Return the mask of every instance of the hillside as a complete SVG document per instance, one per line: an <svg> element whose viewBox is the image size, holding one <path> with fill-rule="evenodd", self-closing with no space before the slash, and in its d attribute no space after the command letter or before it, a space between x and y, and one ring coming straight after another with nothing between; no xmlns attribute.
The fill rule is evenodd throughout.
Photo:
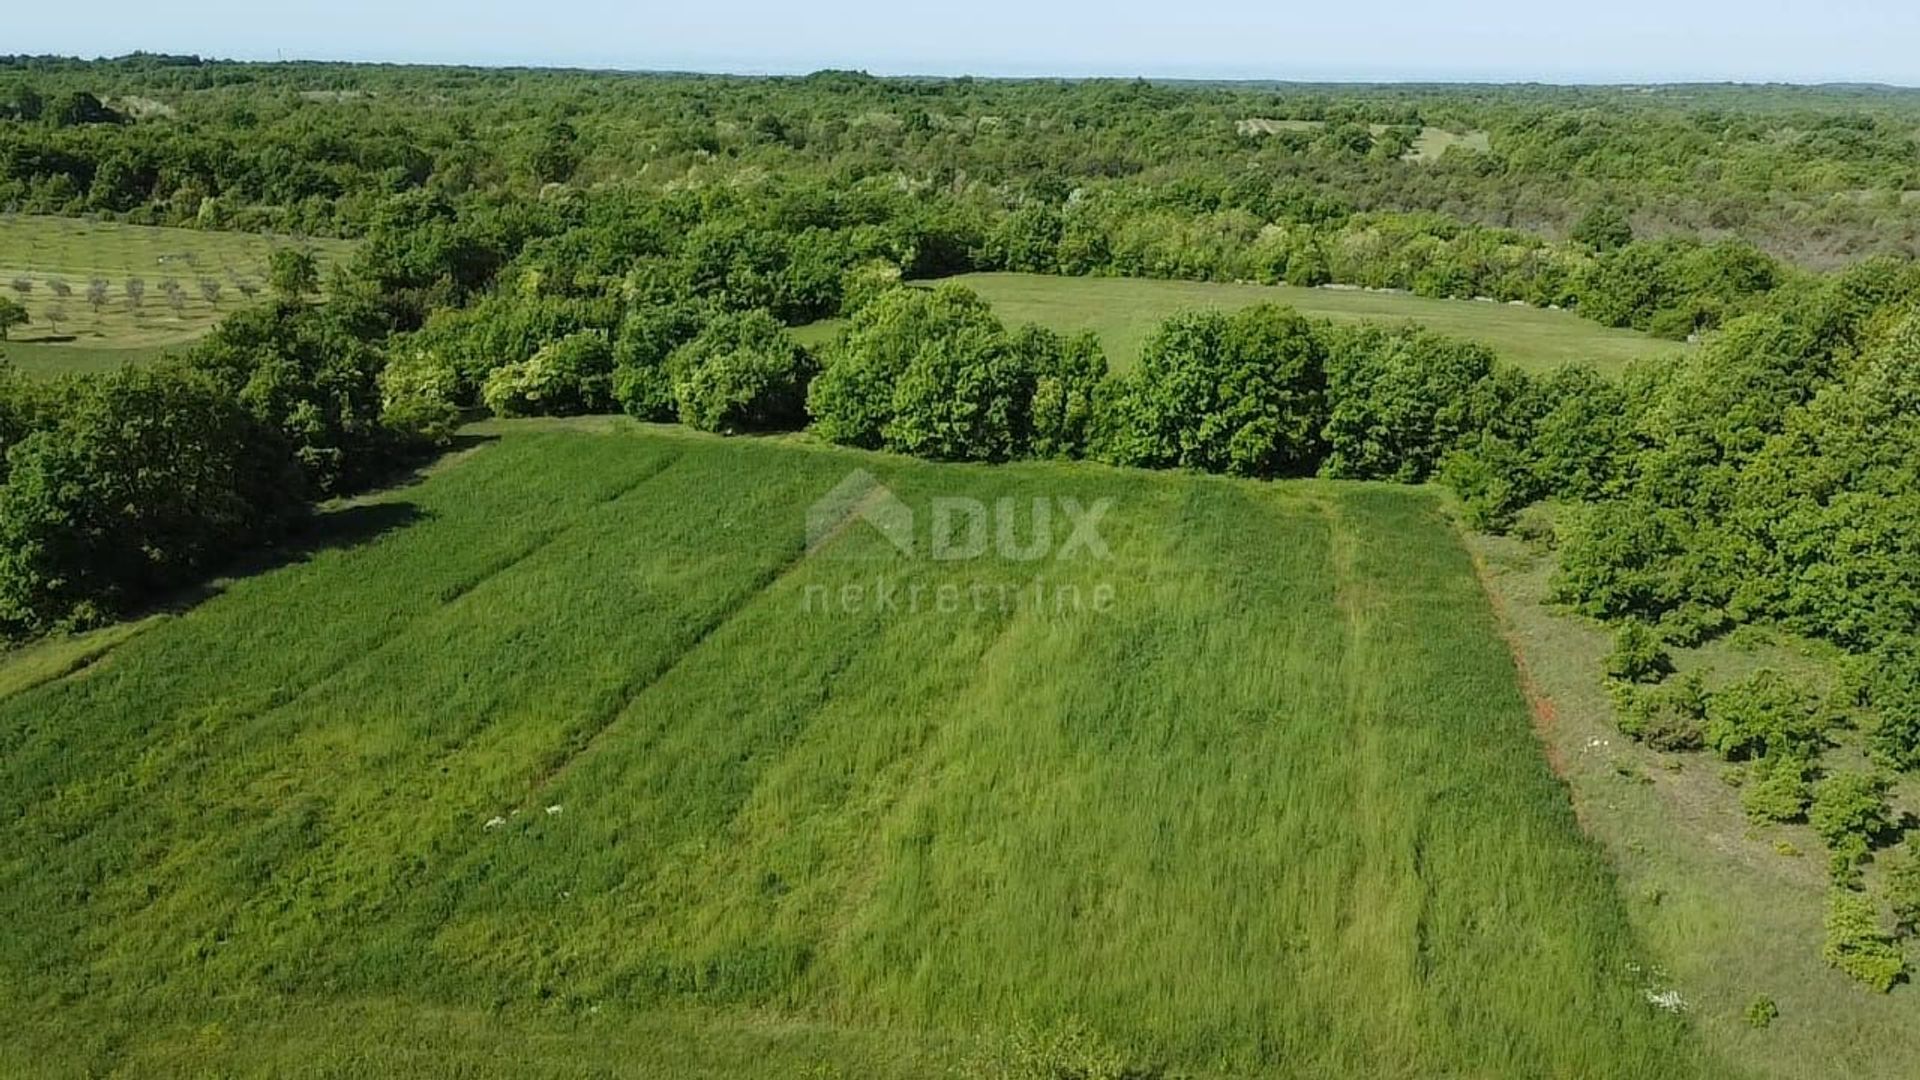
<svg viewBox="0 0 1920 1080"><path fill-rule="evenodd" d="M1269 484L1078 465L949 466L765 440L728 441L600 420L501 425L419 483L330 511L307 553L33 677L0 682L0 1008L0 1070L121 1073L579 1075L994 1075L1101 1060L1182 1075L1271 1071L1363 1075L1697 1075L1689 1035L1645 1000L1649 978L1606 867L1543 763L1508 656L1466 556L1425 489L1322 482ZM955 537L929 520L942 498L978 501L981 556L953 560ZM1004 501L1016 525L1006 536L984 524Z"/></svg>

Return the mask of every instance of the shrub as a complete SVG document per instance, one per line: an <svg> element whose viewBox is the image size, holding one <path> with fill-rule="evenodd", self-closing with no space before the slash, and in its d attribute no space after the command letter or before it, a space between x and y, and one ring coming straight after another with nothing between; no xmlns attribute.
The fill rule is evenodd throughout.
<svg viewBox="0 0 1920 1080"><path fill-rule="evenodd" d="M409 432L431 443L443 444L450 439L461 418L459 380L457 374L424 349L412 348L391 357L380 373L378 383L381 394L381 422L396 431Z"/></svg>
<svg viewBox="0 0 1920 1080"><path fill-rule="evenodd" d="M1814 828L1829 845L1837 848L1857 839L1861 852L1885 835L1894 824L1888 798L1892 782L1885 775L1854 772L1841 772L1827 778L1815 786L1808 818Z"/></svg>
<svg viewBox="0 0 1920 1080"><path fill-rule="evenodd" d="M1811 763L1798 757L1783 756L1778 758L1764 758L1755 763L1741 792L1742 805L1748 816L1755 821L1781 823L1796 821L1804 816L1811 798L1811 782L1817 770Z"/></svg>
<svg viewBox="0 0 1920 1080"><path fill-rule="evenodd" d="M668 359L677 414L682 422L704 431L728 432L794 429L804 425L806 389L814 374L813 360L768 312L721 315L709 320L693 340L675 350Z"/></svg>
<svg viewBox="0 0 1920 1080"><path fill-rule="evenodd" d="M1771 669L1763 669L1744 680L1713 693L1708 702L1706 744L1729 761L1768 756L1813 758L1824 745L1826 722L1817 703L1783 675Z"/></svg>
<svg viewBox="0 0 1920 1080"><path fill-rule="evenodd" d="M1014 347L1033 376L1031 452L1040 457L1077 458L1085 455L1093 427L1101 387L1109 369L1096 337L1090 331L1068 338L1031 324L1015 332Z"/></svg>
<svg viewBox="0 0 1920 1080"><path fill-rule="evenodd" d="M1762 995L1752 999L1744 1012L1745 1021L1752 1027L1759 1029L1768 1028L1779 1015L1779 1008L1772 998Z"/></svg>
<svg viewBox="0 0 1920 1080"><path fill-rule="evenodd" d="M1704 744L1704 728L1708 696L1699 674L1695 672L1654 689L1636 692L1627 684L1616 684L1629 691L1620 710L1619 725L1623 733L1656 749L1678 751L1699 749Z"/></svg>
<svg viewBox="0 0 1920 1080"><path fill-rule="evenodd" d="M1888 895L1895 919L1895 931L1903 937L1920 936L1920 855L1910 850L1889 866L1887 878Z"/></svg>
<svg viewBox="0 0 1920 1080"><path fill-rule="evenodd" d="M0 490L0 638L100 622L163 590L188 584L239 551L280 537L303 510L306 486L290 448L277 431L257 419L205 373L162 364L69 383L37 405L36 429L8 449L8 469Z"/></svg>
<svg viewBox="0 0 1920 1080"><path fill-rule="evenodd" d="M1581 507L1568 514L1561 534L1560 559L1551 581L1551 599L1600 620L1633 617L1652 620L1683 602L1687 593L1684 577L1676 571L1676 563L1686 550L1685 532L1675 513L1650 503L1634 500L1610 500Z"/></svg>
<svg viewBox="0 0 1920 1080"><path fill-rule="evenodd" d="M1658 682L1673 671L1671 659L1665 650L1659 634L1646 624L1631 620L1615 632L1613 648L1606 661L1606 672L1610 677L1636 683Z"/></svg>
<svg viewBox="0 0 1920 1080"><path fill-rule="evenodd" d="M1867 732L1868 747L1875 759L1888 767L1904 770L1920 767L1920 648L1911 636L1903 636L1881 645L1865 663L1860 695L1872 709L1873 718Z"/></svg>
<svg viewBox="0 0 1920 1080"><path fill-rule="evenodd" d="M613 353L604 332L584 331L570 334L537 350L529 359L500 366L488 376L481 396L488 408L500 416L562 416L610 410L612 406Z"/></svg>
<svg viewBox="0 0 1920 1080"><path fill-rule="evenodd" d="M1869 896L1843 889L1830 892L1825 923L1826 937L1823 955L1830 965L1843 971L1881 993L1888 991L1905 974L1905 960L1899 945L1882 929L1874 903Z"/></svg>
<svg viewBox="0 0 1920 1080"><path fill-rule="evenodd" d="M1460 500L1464 522L1472 529L1504 534L1514 525L1518 512L1543 494L1521 447L1495 436L1487 436L1477 441L1471 448L1455 450L1443 459L1437 479L1453 489Z"/></svg>

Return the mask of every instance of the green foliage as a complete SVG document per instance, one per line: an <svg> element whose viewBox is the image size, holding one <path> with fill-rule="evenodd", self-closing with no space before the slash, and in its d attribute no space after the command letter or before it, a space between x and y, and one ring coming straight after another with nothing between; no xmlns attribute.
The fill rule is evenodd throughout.
<svg viewBox="0 0 1920 1080"><path fill-rule="evenodd" d="M499 416L550 415L559 416L608 411L613 405L613 349L604 332L580 330L543 346L525 360L499 366L488 376L481 395L487 407Z"/></svg>
<svg viewBox="0 0 1920 1080"><path fill-rule="evenodd" d="M24 306L10 297L0 297L0 341L7 340L12 330L31 321L29 314Z"/></svg>
<svg viewBox="0 0 1920 1080"><path fill-rule="evenodd" d="M1685 573L1675 564L1686 551L1684 518L1646 500L1604 500L1570 509L1561 532L1560 558L1551 581L1551 597L1583 614L1602 619L1634 618L1654 619L1680 603L1688 591Z"/></svg>
<svg viewBox="0 0 1920 1080"><path fill-rule="evenodd" d="M1085 332L1068 338L1031 324L1014 331L1014 346L1034 379L1032 402L1032 452L1036 457L1077 458L1085 455L1093 432L1101 388L1108 375L1107 361L1094 335Z"/></svg>
<svg viewBox="0 0 1920 1080"><path fill-rule="evenodd" d="M832 441L941 459L1002 460L1037 453L1072 453L1085 441L1094 392L1105 365L1087 339L1067 343L1037 327L1010 334L977 295L952 285L931 290L900 288L885 293L856 312L809 392L808 405L817 432Z"/></svg>
<svg viewBox="0 0 1920 1080"><path fill-rule="evenodd" d="M1326 396L1330 406L1324 429L1327 454L1321 473L1332 477L1422 482L1432 475L1447 455L1480 431L1487 418L1480 415L1478 391L1495 369L1492 354L1482 346L1441 337L1422 330L1343 326L1328 332Z"/></svg>
<svg viewBox="0 0 1920 1080"><path fill-rule="evenodd" d="M1780 672L1763 668L1745 679L1713 692L1707 703L1706 745L1727 759L1736 761L1762 757L1813 758L1824 747L1829 720L1822 702Z"/></svg>
<svg viewBox="0 0 1920 1080"><path fill-rule="evenodd" d="M1570 232L1571 239L1603 253L1625 246L1633 240L1633 230L1624 212L1614 205L1608 204L1594 207L1581 216Z"/></svg>
<svg viewBox="0 0 1920 1080"><path fill-rule="evenodd" d="M1672 661L1665 649L1663 640L1655 629L1640 621L1628 621L1619 627L1614 634L1613 647L1606 661L1606 673L1613 678L1636 683L1658 682L1673 671Z"/></svg>
<svg viewBox="0 0 1920 1080"><path fill-rule="evenodd" d="M318 264L310 253L289 248L275 250L270 258L268 281L275 296L285 300L297 301L316 291L319 285Z"/></svg>
<svg viewBox="0 0 1920 1080"><path fill-rule="evenodd" d="M15 637L101 622L169 589L181 587L253 545L282 536L301 508L304 484L279 436L204 373L166 366L126 371L66 385L37 405L30 431L7 449L4 484L0 484L0 637Z"/></svg>
<svg viewBox="0 0 1920 1080"><path fill-rule="evenodd" d="M757 311L743 314L725 314L707 321L696 336L672 352L667 360L679 420L700 430L726 432L784 430L804 425L806 389L815 369L811 358L766 311Z"/></svg>
<svg viewBox="0 0 1920 1080"><path fill-rule="evenodd" d="M1904 854L1890 863L1887 875L1887 893L1894 917L1894 931L1903 938L1920 937L1920 857L1911 846Z"/></svg>
<svg viewBox="0 0 1920 1080"><path fill-rule="evenodd" d="M1878 992L1884 993L1905 976L1905 960L1900 947L1881 926L1879 914L1871 897L1845 889L1835 889L1829 895L1826 919L1826 942L1822 952L1827 962Z"/></svg>
<svg viewBox="0 0 1920 1080"><path fill-rule="evenodd" d="M1893 823L1888 797L1891 787L1890 779L1878 773L1839 772L1815 784L1808 820L1830 847L1857 851L1861 854L1888 833Z"/></svg>
<svg viewBox="0 0 1920 1080"><path fill-rule="evenodd" d="M411 427L394 427L382 421L387 412L379 380L385 358L374 344L365 313L350 306L272 303L230 317L188 354L188 363L209 375L262 423L281 432L315 490L329 495L357 486L387 466L394 456L394 437L412 434ZM394 425L445 423L424 402L410 410L404 406L391 414Z"/></svg>
<svg viewBox="0 0 1920 1080"><path fill-rule="evenodd" d="M1187 468L1263 477L1309 474L1320 459L1320 431L1326 420L1326 353L1312 325L1289 309L1258 305L1230 314L1197 311L1168 320L1145 345L1139 368L1114 387L1102 436L1102 456L1114 463L1159 468Z"/></svg>
<svg viewBox="0 0 1920 1080"><path fill-rule="evenodd" d="M1750 1001L1743 1014L1745 1020L1749 1026L1758 1029L1768 1028L1780 1015L1779 1007L1772 997L1758 995Z"/></svg>
<svg viewBox="0 0 1920 1080"><path fill-rule="evenodd" d="M1624 691L1619 702L1619 725L1623 733L1656 749L1671 751L1696 750L1704 745L1709 695L1698 672L1692 672L1651 689L1643 689L1630 684L1615 684Z"/></svg>
<svg viewBox="0 0 1920 1080"><path fill-rule="evenodd" d="M1812 782L1818 770L1810 761L1791 755L1760 758L1748 770L1746 781L1741 790L1742 805L1749 818L1757 822L1786 823L1800 820L1805 816L1812 797Z"/></svg>

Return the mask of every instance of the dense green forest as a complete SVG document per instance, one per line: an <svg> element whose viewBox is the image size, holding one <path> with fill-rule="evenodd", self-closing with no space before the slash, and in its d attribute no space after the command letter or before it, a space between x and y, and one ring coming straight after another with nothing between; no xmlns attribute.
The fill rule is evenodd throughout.
<svg viewBox="0 0 1920 1080"><path fill-rule="evenodd" d="M1085 458L1154 469L1447 483L1477 528L1542 530L1560 547L1559 601L1622 627L1615 668L1635 736L1740 762L1756 819L1811 818L1832 849L1834 962L1884 990L1900 973L1899 949L1853 906L1860 864L1892 838L1886 775L1920 763L1920 272L1909 259L1920 234L1920 94L1878 89L1422 87L879 79L842 71L790 79L295 64L244 65L150 56L100 63L29 59L0 61L0 206L20 212L356 239L355 254L326 277L297 253L275 258L271 294L168 364L46 384L0 375L0 633L19 638L112 619L297 529L313 500L360 490L438 444L470 417L614 412L725 433L809 428L819 439L942 460ZM1094 341L1002 324L976 296L924 280L974 270L1345 285L1567 308L1598 322L1701 343L1614 381L1577 366L1538 377L1498 364L1488 350L1409 326L1333 326L1276 307L1176 315L1147 342L1137 370L1112 376ZM1781 625L1847 652L1851 676L1825 699L1765 678L1715 693L1661 679L1661 650L1755 622ZM1844 725L1863 728L1872 761L1828 775L1821 753ZM832 316L848 320L837 341L803 349L786 328ZM1897 910L1920 911L1920 874L1893 878Z"/></svg>

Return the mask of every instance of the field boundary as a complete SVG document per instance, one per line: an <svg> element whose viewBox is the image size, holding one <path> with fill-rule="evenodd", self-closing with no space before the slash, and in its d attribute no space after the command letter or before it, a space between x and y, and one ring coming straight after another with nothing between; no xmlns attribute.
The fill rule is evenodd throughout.
<svg viewBox="0 0 1920 1080"><path fill-rule="evenodd" d="M1516 682L1526 701L1534 732L1543 756L1557 781L1565 791L1582 831L1592 835L1582 802L1570 780L1570 772L1555 738L1558 722L1555 703L1534 677L1505 600L1494 584L1491 572L1482 554L1461 534L1459 521L1451 515L1447 516L1455 537L1469 557L1475 578L1494 618L1495 629L1511 658L1515 670Z"/></svg>

